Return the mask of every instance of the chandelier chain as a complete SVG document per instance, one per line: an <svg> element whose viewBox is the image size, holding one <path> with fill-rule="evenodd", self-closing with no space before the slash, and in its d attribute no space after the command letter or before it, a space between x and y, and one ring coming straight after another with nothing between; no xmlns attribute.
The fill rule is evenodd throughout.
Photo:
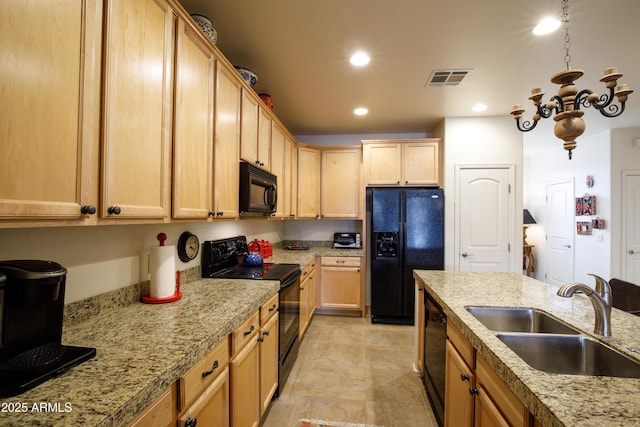
<svg viewBox="0 0 640 427"><path fill-rule="evenodd" d="M564 61L566 65L567 70L570 69L570 59L571 59L569 51L570 47L569 22L569 13L568 11L569 7L568 0L562 0L561 4L562 10L562 20L565 31L564 44L565 50L565 54Z"/></svg>

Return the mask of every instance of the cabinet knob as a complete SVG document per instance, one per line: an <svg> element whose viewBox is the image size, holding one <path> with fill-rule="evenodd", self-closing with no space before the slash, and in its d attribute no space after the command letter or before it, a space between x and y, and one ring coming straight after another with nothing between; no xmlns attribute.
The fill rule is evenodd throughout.
<svg viewBox="0 0 640 427"><path fill-rule="evenodd" d="M479 390L475 387L471 387L470 389L469 387L469 393L472 395L477 395L479 394Z"/></svg>
<svg viewBox="0 0 640 427"><path fill-rule="evenodd" d="M213 211L209 211L208 214L209 217L212 217L216 215L216 212Z"/></svg>
<svg viewBox="0 0 640 427"><path fill-rule="evenodd" d="M303 291L304 289L304 287L300 287L300 290Z"/></svg>
<svg viewBox="0 0 640 427"><path fill-rule="evenodd" d="M461 381L468 381L470 380L470 376L467 374L461 374Z"/></svg>
<svg viewBox="0 0 640 427"><path fill-rule="evenodd" d="M263 333L263 335L268 336L269 334L269 330L264 330Z"/></svg>
<svg viewBox="0 0 640 427"><path fill-rule="evenodd" d="M250 334L255 330L255 326L253 325L252 324L249 330L244 332L244 336L246 336Z"/></svg>
<svg viewBox="0 0 640 427"><path fill-rule="evenodd" d="M115 205L116 206L109 206L107 210L108 214L118 215L121 213L121 209L119 206Z"/></svg>
<svg viewBox="0 0 640 427"><path fill-rule="evenodd" d="M84 205L82 206L81 207L81 213L83 214L87 214L92 215L96 213L96 207L93 205Z"/></svg>
<svg viewBox="0 0 640 427"><path fill-rule="evenodd" d="M216 368L217 369L219 367L219 363L218 360L215 360L212 366L212 368L211 370L202 372L202 378L204 378L212 374Z"/></svg>
<svg viewBox="0 0 640 427"><path fill-rule="evenodd" d="M264 341L264 338L262 337L258 337L257 340L257 342L261 342L260 343Z"/></svg>
<svg viewBox="0 0 640 427"><path fill-rule="evenodd" d="M268 310L269 312L274 311L277 307L276 303L275 305L274 303Z"/></svg>
<svg viewBox="0 0 640 427"><path fill-rule="evenodd" d="M197 418L192 418L194 419L189 418L188 417L186 421L185 419L184 427L196 427L197 423Z"/></svg>
<svg viewBox="0 0 640 427"><path fill-rule="evenodd" d="M224 212L222 211L218 211L216 215L219 216L223 216L224 214Z"/></svg>

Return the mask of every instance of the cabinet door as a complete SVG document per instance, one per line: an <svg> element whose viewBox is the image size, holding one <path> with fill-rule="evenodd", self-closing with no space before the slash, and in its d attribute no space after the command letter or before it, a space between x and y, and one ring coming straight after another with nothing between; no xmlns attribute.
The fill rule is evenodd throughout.
<svg viewBox="0 0 640 427"><path fill-rule="evenodd" d="M211 52L193 28L178 20L176 52L174 135L173 206L173 218L207 218L212 209L213 165L213 106L215 61Z"/></svg>
<svg viewBox="0 0 640 427"><path fill-rule="evenodd" d="M301 340L308 326L309 312L309 280L308 276L301 282L300 287L299 326L299 337Z"/></svg>
<svg viewBox="0 0 640 427"><path fill-rule="evenodd" d="M298 194L297 203L297 218L319 218L320 198L320 166L321 158L319 149L308 147L298 147L298 159L297 190Z"/></svg>
<svg viewBox="0 0 640 427"><path fill-rule="evenodd" d="M239 214L238 210L239 196L239 162L240 110L241 84L236 72L218 62L217 67L215 114L214 165L214 204L215 218L237 218Z"/></svg>
<svg viewBox="0 0 640 427"><path fill-rule="evenodd" d="M258 154L258 100L250 93L248 89L243 87L242 90L241 136L240 147L240 158L250 163L260 167L261 166Z"/></svg>
<svg viewBox="0 0 640 427"><path fill-rule="evenodd" d="M284 150L284 169L283 173L284 177L284 189L283 212L284 219L290 219L295 218L296 214L297 186L297 148L295 142L287 135L285 135ZM282 200L282 197L278 197Z"/></svg>
<svg viewBox="0 0 640 427"><path fill-rule="evenodd" d="M175 21L173 12L165 0L111 0L106 9L104 68L102 187L102 200L101 213L102 217L151 218L164 219L169 217L172 112L174 45Z"/></svg>
<svg viewBox="0 0 640 427"><path fill-rule="evenodd" d="M307 287L309 291L308 296L308 321L310 322L311 318L312 318L315 311L316 305L316 299L317 283L316 278L315 261L309 268L310 273L309 274Z"/></svg>
<svg viewBox="0 0 640 427"><path fill-rule="evenodd" d="M229 427L230 423L229 416L229 368L226 366L213 383L209 386L189 409L182 414L178 421L178 426L181 427L195 426L196 424L209 427Z"/></svg>
<svg viewBox="0 0 640 427"><path fill-rule="evenodd" d="M323 218L330 219L338 218L355 219L360 217L359 211L360 199L359 195L360 181L360 149L350 149L346 150L322 150L321 197L321 214Z"/></svg>
<svg viewBox="0 0 640 427"><path fill-rule="evenodd" d="M439 166L439 142L435 141L429 142L408 142L403 144L403 161L402 165L403 177L403 185L439 185L439 177L440 173Z"/></svg>
<svg viewBox="0 0 640 427"><path fill-rule="evenodd" d="M257 150L258 156L257 158L260 163L260 167L266 170L271 170L271 134L272 120L270 110L261 106L259 107L258 126L258 146Z"/></svg>
<svg viewBox="0 0 640 427"><path fill-rule="evenodd" d="M278 387L279 352L278 333L279 318L276 314L265 325L261 327L259 353L260 351L260 417L264 414L270 403Z"/></svg>
<svg viewBox="0 0 640 427"><path fill-rule="evenodd" d="M175 381L163 394L144 410L132 421L128 425L128 427L171 427L175 426L177 415L177 387Z"/></svg>
<svg viewBox="0 0 640 427"><path fill-rule="evenodd" d="M285 137L284 133L276 123L272 121L271 128L271 171L277 178L277 186L278 196L276 212L271 216L277 218L283 218L285 210L289 207L290 210L290 202L287 204L288 190L285 185L285 177L284 173L285 163Z"/></svg>
<svg viewBox="0 0 640 427"><path fill-rule="evenodd" d="M470 388L475 387L475 379L474 374L448 339L446 345L445 399L445 425L452 426L469 427L473 425L474 415L474 395L470 393Z"/></svg>
<svg viewBox="0 0 640 427"><path fill-rule="evenodd" d="M366 183L371 186L380 185L399 185L401 182L401 163L402 153L400 143L389 142L385 143L365 144L363 148L364 151Z"/></svg>
<svg viewBox="0 0 640 427"><path fill-rule="evenodd" d="M258 425L260 416L259 403L259 366L260 360L259 356L257 336L254 333L254 337L246 344L244 348L233 357L230 364L231 368L231 426L254 427Z"/></svg>
<svg viewBox="0 0 640 427"><path fill-rule="evenodd" d="M82 205L96 209L98 204L100 83L100 69L102 22L102 1L71 1L52 0L46 2L0 1L0 51L3 57L0 69L0 142L0 219L69 219L71 224L96 221L81 213Z"/></svg>
<svg viewBox="0 0 640 427"><path fill-rule="evenodd" d="M350 267L340 267L322 266L320 277L321 282L318 294L319 299L318 304L318 308L347 309L361 309L360 304L360 268Z"/></svg>

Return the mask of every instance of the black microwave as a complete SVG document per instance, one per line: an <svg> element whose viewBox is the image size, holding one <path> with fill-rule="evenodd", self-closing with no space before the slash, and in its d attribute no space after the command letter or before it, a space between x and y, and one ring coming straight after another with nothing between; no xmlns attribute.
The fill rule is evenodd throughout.
<svg viewBox="0 0 640 427"><path fill-rule="evenodd" d="M256 214L268 215L276 211L277 201L277 177L274 175L251 164L246 162L240 162L239 195L239 210L241 215Z"/></svg>

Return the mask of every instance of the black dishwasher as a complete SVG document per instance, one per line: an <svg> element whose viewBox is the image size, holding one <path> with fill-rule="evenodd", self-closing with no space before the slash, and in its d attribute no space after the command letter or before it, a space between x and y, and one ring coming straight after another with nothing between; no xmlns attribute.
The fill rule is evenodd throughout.
<svg viewBox="0 0 640 427"><path fill-rule="evenodd" d="M424 367L425 373L423 378L430 402L437 420L440 426L444 425L445 374L446 352L446 327L447 319L440 305L425 291L424 293L425 315L424 358Z"/></svg>

